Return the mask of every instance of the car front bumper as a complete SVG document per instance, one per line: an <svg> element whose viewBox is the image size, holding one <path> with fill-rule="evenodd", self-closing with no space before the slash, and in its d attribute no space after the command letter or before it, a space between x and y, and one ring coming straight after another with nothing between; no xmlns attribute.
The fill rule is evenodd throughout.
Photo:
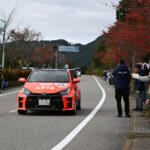
<svg viewBox="0 0 150 150"><path fill-rule="evenodd" d="M75 97L72 95L65 95L63 96L59 94L49 94L45 95L39 94L31 94L27 96L21 93L19 93L17 100L18 111L19 110L61 110L65 111L74 110ZM39 105L39 100L48 100L51 102L47 105Z"/></svg>

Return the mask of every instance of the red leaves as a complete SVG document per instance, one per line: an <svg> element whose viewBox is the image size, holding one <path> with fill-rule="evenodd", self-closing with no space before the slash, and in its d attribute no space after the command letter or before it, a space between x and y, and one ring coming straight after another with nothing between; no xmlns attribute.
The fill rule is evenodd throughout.
<svg viewBox="0 0 150 150"><path fill-rule="evenodd" d="M99 51L101 52L97 52L94 54L94 58L101 58L105 56L105 52L103 51Z"/></svg>
<svg viewBox="0 0 150 150"><path fill-rule="evenodd" d="M147 52L150 52L150 4L150 0L131 0L131 5L129 9L128 7L130 14L129 12L126 16L126 21L124 22L118 21L111 27L110 27L108 32L104 34L105 39L107 47L109 47L109 53L113 53L111 58L117 63L119 58L122 57L127 59L128 57L128 62L133 63L135 63L133 61L138 59L138 60L143 58Z"/></svg>
<svg viewBox="0 0 150 150"><path fill-rule="evenodd" d="M53 46L45 46L45 47L37 49L33 51L33 60L36 64L37 62L37 65L41 66L41 65L45 63L45 64L49 62L50 62L50 61L52 58L54 54L53 49L54 51Z"/></svg>

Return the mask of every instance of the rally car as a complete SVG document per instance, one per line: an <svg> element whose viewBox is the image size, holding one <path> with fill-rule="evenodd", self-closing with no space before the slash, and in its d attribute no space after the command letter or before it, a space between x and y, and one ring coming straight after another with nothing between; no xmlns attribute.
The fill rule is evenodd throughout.
<svg viewBox="0 0 150 150"><path fill-rule="evenodd" d="M53 69L50 69L46 70L36 70L32 71L32 72L27 79L27 81L25 78L21 78L20 77L19 82L25 83L22 89L19 93L17 98L18 114L27 114L28 109L29 110L33 111L42 110L56 110L69 111L74 114L75 114L77 109L81 110L81 102L80 89L77 85L78 82L80 82L80 79L74 78L70 70L66 70L56 69L58 70Z"/></svg>

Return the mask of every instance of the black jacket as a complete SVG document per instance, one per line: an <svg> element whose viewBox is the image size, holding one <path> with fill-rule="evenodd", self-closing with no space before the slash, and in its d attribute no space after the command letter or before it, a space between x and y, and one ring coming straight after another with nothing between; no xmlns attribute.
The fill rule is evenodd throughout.
<svg viewBox="0 0 150 150"><path fill-rule="evenodd" d="M112 75L113 73L114 79L115 88L129 88L130 80L131 79L130 72L128 68L125 64L121 64L114 69Z"/></svg>

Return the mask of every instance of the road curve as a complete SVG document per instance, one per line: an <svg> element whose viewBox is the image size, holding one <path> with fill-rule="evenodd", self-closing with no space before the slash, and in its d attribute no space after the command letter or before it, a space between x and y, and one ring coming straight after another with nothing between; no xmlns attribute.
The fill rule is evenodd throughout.
<svg viewBox="0 0 150 150"><path fill-rule="evenodd" d="M0 150L50 150L56 146L70 133L90 114L103 98L104 94L97 83L95 79L91 76L82 76L80 85L82 98L82 110L77 112L75 116L64 113L56 112L52 112L34 113L32 112L28 115L18 115L16 111L16 99L19 89L17 88L7 90L0 95L0 134L1 132L0 141ZM106 83L98 78L97 78L99 83L104 89L106 93L106 98L104 103L101 107L96 114L80 132L62 149L67 150L77 150L75 149L84 150L121 150L125 143L125 137L128 132L129 128L129 123L130 119L124 118L116 118L116 103L114 97L114 90L112 87L108 87Z"/></svg>

